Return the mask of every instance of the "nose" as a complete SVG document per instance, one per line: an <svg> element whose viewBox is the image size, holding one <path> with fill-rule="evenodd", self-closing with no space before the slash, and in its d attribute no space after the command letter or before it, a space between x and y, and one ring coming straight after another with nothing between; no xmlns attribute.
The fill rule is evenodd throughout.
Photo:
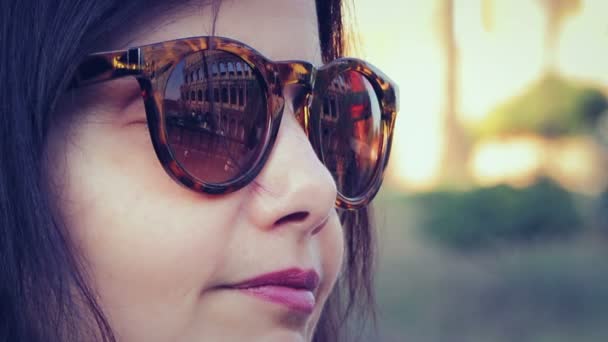
<svg viewBox="0 0 608 342"><path fill-rule="evenodd" d="M303 235L311 236L319 232L334 209L337 192L335 182L327 169L321 162L313 150L304 131L298 122L291 106L287 106L284 111L280 129L272 151L262 171L250 185L253 191L251 200L247 207L249 219L258 227L267 230L283 229L289 227Z"/></svg>

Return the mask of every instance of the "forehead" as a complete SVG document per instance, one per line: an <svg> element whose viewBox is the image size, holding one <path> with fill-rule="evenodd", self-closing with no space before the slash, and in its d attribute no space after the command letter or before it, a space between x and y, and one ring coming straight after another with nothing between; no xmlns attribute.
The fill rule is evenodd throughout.
<svg viewBox="0 0 608 342"><path fill-rule="evenodd" d="M253 47L265 56L273 60L299 59L309 61L315 64L321 64L321 57L318 34L315 0L224 0L219 3L215 26L215 35L233 38ZM142 28L122 39L121 47L136 46L194 36L204 36L212 34L214 15L214 5L207 1L188 1L169 11L158 13L147 20Z"/></svg>

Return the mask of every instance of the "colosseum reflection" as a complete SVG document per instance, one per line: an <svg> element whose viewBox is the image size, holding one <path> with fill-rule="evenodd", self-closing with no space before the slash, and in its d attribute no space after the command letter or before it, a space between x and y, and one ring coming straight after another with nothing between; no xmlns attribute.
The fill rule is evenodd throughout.
<svg viewBox="0 0 608 342"><path fill-rule="evenodd" d="M167 84L164 106L169 143L177 160L194 175L209 182L220 182L228 180L250 165L261 140L266 122L266 106L265 97L258 78L248 64L235 55L219 51L205 51L190 55L176 67ZM377 101L371 101L365 81L359 74L352 72L336 78L324 95L321 117L321 133L326 165L335 178L339 188L346 195L357 195L361 187L366 185L376 162L380 119Z"/></svg>
<svg viewBox="0 0 608 342"><path fill-rule="evenodd" d="M167 131L170 145L178 161L194 175L203 176L205 180L219 182L227 180L241 169L248 167L263 133L266 115L266 102L258 79L249 65L234 55L219 51L205 51L190 55L181 62L170 78L179 78L179 82L169 80L166 92L165 107ZM170 94L177 94L177 99L171 98Z"/></svg>
<svg viewBox="0 0 608 342"><path fill-rule="evenodd" d="M375 96L369 97L374 92L369 82L356 72L346 72L333 80L324 95L321 117L321 134L326 166L334 176L339 190L346 196L357 196L368 184L372 176L377 161L380 144L380 110Z"/></svg>

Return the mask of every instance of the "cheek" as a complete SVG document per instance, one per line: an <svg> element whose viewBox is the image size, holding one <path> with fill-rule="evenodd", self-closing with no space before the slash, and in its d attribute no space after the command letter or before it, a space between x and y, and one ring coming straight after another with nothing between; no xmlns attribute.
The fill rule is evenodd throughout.
<svg viewBox="0 0 608 342"><path fill-rule="evenodd" d="M94 284L102 299L102 305L117 322L145 322L144 314L169 315L168 306L181 308L184 314L193 309L194 300L213 278L215 273L223 268L225 249L233 222L237 217L238 205L229 199L213 200L180 187L165 173L156 158L144 126L120 130L110 126L96 125L84 125L66 139L61 137L62 142L53 144L52 154L57 157L53 169L59 208L73 239L85 258ZM173 310L174 317L168 317L166 322L177 321L178 314Z"/></svg>
<svg viewBox="0 0 608 342"><path fill-rule="evenodd" d="M323 274L326 276L327 280L323 286L322 292L326 295L321 299L325 300L333 288L341 270L344 256L344 243L343 230L338 217L335 213L332 213L332 217L328 223L328 227L320 232L319 240L320 242L320 254L322 258L322 262Z"/></svg>

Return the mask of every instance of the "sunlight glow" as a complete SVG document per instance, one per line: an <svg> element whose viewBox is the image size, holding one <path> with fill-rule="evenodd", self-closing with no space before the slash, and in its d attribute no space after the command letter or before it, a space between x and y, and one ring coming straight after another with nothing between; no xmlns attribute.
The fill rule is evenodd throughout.
<svg viewBox="0 0 608 342"><path fill-rule="evenodd" d="M525 186L531 184L535 179L536 175L540 169L543 158L544 149L542 141L533 137L519 137L508 139L498 139L486 142L475 147L470 167L474 177L481 185L493 185L505 182L515 186Z"/></svg>
<svg viewBox="0 0 608 342"><path fill-rule="evenodd" d="M504 183L520 187L529 185L542 175L546 175L568 190L591 194L596 194L602 191L606 185L605 171L607 162L604 153L595 141L587 137L573 137L557 139L545 139L533 136L515 136L506 138L489 140L475 146L473 157L470 166L472 174L478 183L486 186Z"/></svg>
<svg viewBox="0 0 608 342"><path fill-rule="evenodd" d="M597 194L606 188L607 179L605 171L607 166L605 152L600 148L596 142L589 138L569 138L550 145L550 152L553 157L548 163L549 175L567 189L590 194Z"/></svg>

